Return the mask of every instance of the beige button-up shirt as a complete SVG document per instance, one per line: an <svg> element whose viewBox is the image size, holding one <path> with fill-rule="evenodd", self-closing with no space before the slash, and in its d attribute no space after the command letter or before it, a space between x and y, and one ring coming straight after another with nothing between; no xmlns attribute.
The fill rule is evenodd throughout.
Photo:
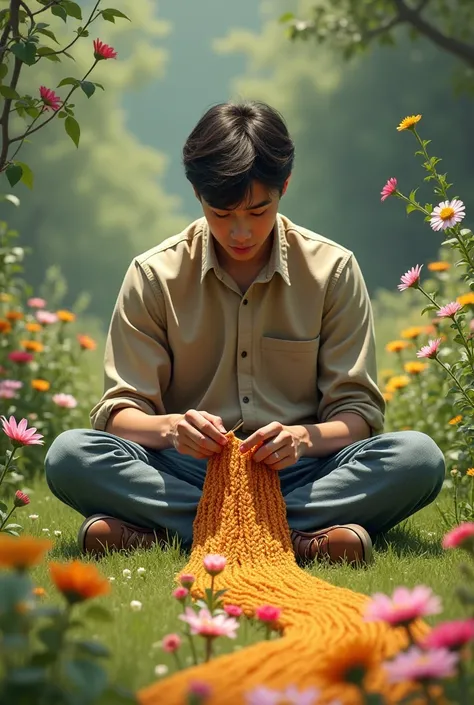
<svg viewBox="0 0 474 705"><path fill-rule="evenodd" d="M243 418L243 431L249 433L275 420L287 425L326 422L340 412L353 412L365 418L374 433L382 432L385 404L376 382L376 362L372 310L364 280L353 253L338 244L293 223L278 214L270 260L244 294L219 264L205 217L193 222L187 229L135 258L127 271L112 316L105 351L105 392L91 412L92 428L104 430L112 410L125 407L138 408L148 414L183 413L193 408L221 416L227 430Z"/></svg>

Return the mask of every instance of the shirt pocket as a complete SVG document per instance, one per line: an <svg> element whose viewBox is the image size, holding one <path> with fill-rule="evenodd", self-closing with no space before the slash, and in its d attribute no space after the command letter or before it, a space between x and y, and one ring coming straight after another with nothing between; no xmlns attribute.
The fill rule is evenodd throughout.
<svg viewBox="0 0 474 705"><path fill-rule="evenodd" d="M266 385L271 397L296 404L305 406L309 403L315 405L317 393L317 361L320 339L320 335L313 339L300 341L263 337L261 343L262 373L266 380Z"/></svg>

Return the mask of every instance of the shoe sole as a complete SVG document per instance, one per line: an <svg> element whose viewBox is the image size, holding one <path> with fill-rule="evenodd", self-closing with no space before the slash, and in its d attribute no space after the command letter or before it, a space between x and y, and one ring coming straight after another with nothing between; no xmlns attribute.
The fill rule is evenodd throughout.
<svg viewBox="0 0 474 705"><path fill-rule="evenodd" d="M113 518L108 515L100 514L96 514L87 518L81 525L78 531L78 545L81 552L85 553L85 540L86 534L88 530L92 524L99 520L105 519L109 519Z"/></svg>

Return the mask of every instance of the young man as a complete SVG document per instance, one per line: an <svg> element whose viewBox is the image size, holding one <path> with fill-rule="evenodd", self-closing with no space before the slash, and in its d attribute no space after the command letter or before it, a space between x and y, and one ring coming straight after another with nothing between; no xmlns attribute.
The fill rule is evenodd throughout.
<svg viewBox="0 0 474 705"><path fill-rule="evenodd" d="M46 457L46 476L52 493L86 517L78 533L81 549L92 552L165 542L166 536L177 535L185 548L191 546L193 522L202 491L207 460L227 443L224 434L242 419L243 452L262 441L254 457L279 473L296 558L310 561L324 556L332 560L371 561L371 536L388 529L435 499L443 483L445 468L442 453L429 436L413 431L383 434L384 402L377 385L372 311L363 276L351 251L280 216L279 202L289 186L295 148L281 116L265 103L222 104L211 108L196 125L184 147L184 168L205 215L183 231L135 258L126 273L111 320L105 355L105 392L91 413L92 430L69 430L57 437Z"/></svg>

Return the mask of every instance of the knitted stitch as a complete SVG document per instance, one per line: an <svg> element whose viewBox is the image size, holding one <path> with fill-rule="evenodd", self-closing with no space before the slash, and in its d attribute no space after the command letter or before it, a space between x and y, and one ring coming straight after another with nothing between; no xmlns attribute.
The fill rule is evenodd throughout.
<svg viewBox="0 0 474 705"><path fill-rule="evenodd" d="M254 616L256 607L266 603L283 608L277 625L282 631L281 637L244 648L234 653L218 657L205 664L190 667L143 689L137 694L140 705L183 705L186 701L187 684L194 679L209 682L214 692L205 705L244 705L245 692L259 685L281 690L292 683L301 689L313 686L321 688L321 702L326 703L337 697L345 705L359 705L358 688L341 680L348 664L373 664L367 679L367 687L384 693L388 703L394 703L407 694L407 685L388 685L380 662L408 646L405 629L390 627L381 622L364 622L363 611L368 597L344 588L334 586L311 575L296 565L278 473L252 460L253 449L244 454L239 451L240 441L231 432L224 450L209 460L202 494L193 527L193 544L189 562L181 572L197 576L190 593L194 599L202 598L211 581L203 566L203 559L208 553L226 556L228 566L214 581L215 589L227 588L223 603L240 605L248 617ZM427 632L426 624L417 622L412 629L417 639Z"/></svg>

